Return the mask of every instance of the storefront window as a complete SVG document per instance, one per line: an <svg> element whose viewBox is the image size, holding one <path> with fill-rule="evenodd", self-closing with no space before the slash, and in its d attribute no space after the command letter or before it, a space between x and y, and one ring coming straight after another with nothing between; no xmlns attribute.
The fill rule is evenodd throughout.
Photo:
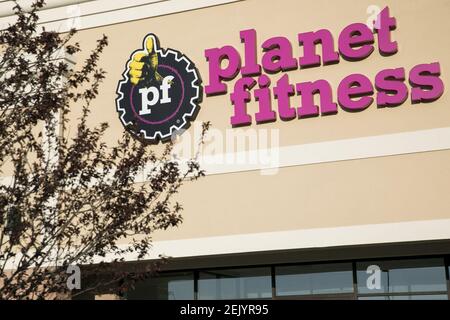
<svg viewBox="0 0 450 320"><path fill-rule="evenodd" d="M198 299L249 299L272 298L271 277L270 268L246 268L244 269L212 270L199 272L198 289Z"/></svg>
<svg viewBox="0 0 450 320"><path fill-rule="evenodd" d="M445 268L443 259L415 259L413 260L404 260L374 261L357 263L358 294L384 293L411 293L447 291ZM379 280L375 279L378 278L377 271L379 275Z"/></svg>
<svg viewBox="0 0 450 320"><path fill-rule="evenodd" d="M348 299L371 300L448 300L447 276L448 268L443 258L396 259L371 261L354 261L334 263L277 265L258 267L239 267L235 268L199 270L188 272L169 272L163 273L142 282L137 283L136 288L127 293L126 299L160 299L164 300L187 299L207 299L211 300L228 299L269 299L273 298L288 299ZM80 296L74 298L83 299L94 297Z"/></svg>
<svg viewBox="0 0 450 320"><path fill-rule="evenodd" d="M358 297L358 300L389 300L389 296L364 296L362 297Z"/></svg>
<svg viewBox="0 0 450 320"><path fill-rule="evenodd" d="M419 295L399 296L392 296L391 295L390 300L446 300L448 299L447 295L443 294L441 295Z"/></svg>
<svg viewBox="0 0 450 320"><path fill-rule="evenodd" d="M447 295L443 294L439 295L415 295L395 296L368 296L360 297L357 299L362 300L448 300Z"/></svg>
<svg viewBox="0 0 450 320"><path fill-rule="evenodd" d="M178 273L162 274L151 278L141 282L138 282L134 290L130 290L127 294L127 299L131 300L135 299L144 300L142 299L161 300L175 300L194 299L194 277L192 272Z"/></svg>
<svg viewBox="0 0 450 320"><path fill-rule="evenodd" d="M338 264L304 265L276 267L275 271L276 277L276 293L278 296L301 295L330 294L343 293L349 293L353 292L352 264L348 263L340 263Z"/></svg>

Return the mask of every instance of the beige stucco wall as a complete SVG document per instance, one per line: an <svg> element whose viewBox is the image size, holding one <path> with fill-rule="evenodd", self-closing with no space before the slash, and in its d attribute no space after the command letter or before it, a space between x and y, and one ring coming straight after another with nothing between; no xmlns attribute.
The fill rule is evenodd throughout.
<svg viewBox="0 0 450 320"><path fill-rule="evenodd" d="M175 239L246 233L418 220L450 218L450 203L447 196L450 185L450 150L283 168L274 176L261 176L258 171L212 175L185 187L179 197L185 208L183 225L177 229L158 234L155 239ZM448 16L450 1L403 0L379 2L369 1L349 1L248 0L236 3L79 31L77 38L84 47L89 46L104 33L108 35L110 43L102 58L101 64L108 72L91 117L91 123L105 121L110 122L109 139L115 140L123 130L115 109L115 90L129 55L141 46L143 37L150 32L157 34L162 46L175 48L187 54L196 64L206 84L208 80L208 66L204 56L204 49L230 44L243 51L238 32L248 28L257 29L259 45L267 38L280 35L288 37L293 44L295 57L302 53L296 44L297 33L327 28L333 33L336 42L340 31L351 22L366 22L368 5L390 6L391 14L397 18L397 29L393 34L399 45L399 53L389 57L382 57L377 50L367 59L357 62L348 62L342 59L339 64L288 72L292 83L325 79L330 82L335 93L340 80L351 73L363 73L373 80L377 72L387 68L404 67L408 73L415 64L440 62L444 84L449 88L450 60L450 23ZM360 113L348 113L340 109L337 115L259 125L258 128L279 128L281 146L445 127L450 126L450 95L446 93L435 103L411 105L409 101L396 108L377 109L375 105ZM230 128L229 119L233 111L228 95L204 98L197 120L211 120L213 128L222 130ZM253 102L247 106L251 113L256 112L257 104ZM293 97L291 103L299 103L299 97ZM280 75L271 76L276 81Z"/></svg>

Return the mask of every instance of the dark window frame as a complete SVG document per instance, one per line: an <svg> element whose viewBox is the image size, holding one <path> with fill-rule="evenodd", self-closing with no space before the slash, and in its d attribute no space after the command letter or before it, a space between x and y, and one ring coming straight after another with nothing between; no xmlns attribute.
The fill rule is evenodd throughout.
<svg viewBox="0 0 450 320"><path fill-rule="evenodd" d="M261 268L270 268L271 284L272 294L271 298L261 298L260 300L274 299L279 300L283 299L290 300L295 299L304 300L327 299L349 299L356 300L361 297L399 296L447 295L450 301L450 255L423 255L419 256L415 255L414 256L392 257L385 257L365 258L325 261L303 262L294 262L274 264L261 264L241 266L235 266L203 268L196 269L192 268L186 269L179 269L171 271L160 271L158 274L164 275L173 273L184 272L193 272L194 276L194 300L198 300L199 295L198 286L199 276L200 272L206 272L216 270L244 269ZM357 270L357 262L363 262L389 260L403 260L426 259L431 259L434 258L443 258L446 277L446 281L447 291L432 291L418 292L372 293L358 293ZM330 264L336 264L338 263L351 263L352 268L353 292L349 293L322 294L278 296L276 293L276 279L275 268L283 266L317 265ZM243 298L238 300L255 300Z"/></svg>

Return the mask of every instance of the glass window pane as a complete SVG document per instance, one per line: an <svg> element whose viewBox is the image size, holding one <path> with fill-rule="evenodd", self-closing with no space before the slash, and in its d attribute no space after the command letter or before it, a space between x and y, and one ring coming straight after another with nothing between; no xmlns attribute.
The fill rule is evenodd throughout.
<svg viewBox="0 0 450 320"><path fill-rule="evenodd" d="M410 295L408 296L392 296L391 295L390 300L446 300L448 299L447 295Z"/></svg>
<svg viewBox="0 0 450 320"><path fill-rule="evenodd" d="M247 299L270 298L272 297L271 279L271 273L270 268L247 268L243 269L212 270L199 272L198 289L198 299Z"/></svg>
<svg viewBox="0 0 450 320"><path fill-rule="evenodd" d="M278 296L299 295L328 294L341 293L348 293L353 292L352 264L348 263L339 263L337 264L305 265L276 267L275 271L276 277L276 293Z"/></svg>
<svg viewBox="0 0 450 320"><path fill-rule="evenodd" d="M447 291L446 283L444 262L443 259L409 259L407 260L375 261L357 263L357 272L358 292L361 293L418 292L424 292ZM379 267L379 271L375 270Z"/></svg>
<svg viewBox="0 0 450 320"><path fill-rule="evenodd" d="M389 297L387 296L366 296L362 297L358 297L358 300L389 300Z"/></svg>
<svg viewBox="0 0 450 320"><path fill-rule="evenodd" d="M127 294L127 299L134 300L134 299L145 300L149 299L156 300L190 300L194 299L194 278L192 272L185 272L181 273L175 273L161 274L151 278L136 283L134 290L130 290Z"/></svg>
<svg viewBox="0 0 450 320"><path fill-rule="evenodd" d="M446 300L448 299L447 295L423 295L393 296L379 296L373 295L375 296L369 296L359 297L358 300Z"/></svg>

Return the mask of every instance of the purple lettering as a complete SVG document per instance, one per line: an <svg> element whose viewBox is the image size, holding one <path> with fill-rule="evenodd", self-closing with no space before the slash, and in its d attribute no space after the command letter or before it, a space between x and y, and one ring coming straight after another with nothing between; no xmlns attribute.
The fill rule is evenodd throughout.
<svg viewBox="0 0 450 320"><path fill-rule="evenodd" d="M209 64L209 85L205 86L205 91L207 95L220 94L227 92L227 88L226 84L222 83L222 80L230 80L234 78L239 73L241 62L240 56L238 52L234 47L230 46L225 46L221 48L217 48L209 49L205 50L205 56ZM228 66L222 70L221 64L224 59L228 59Z"/></svg>
<svg viewBox="0 0 450 320"><path fill-rule="evenodd" d="M440 78L441 71L440 70L440 64L437 62L429 64L420 64L415 66L410 72L409 77L409 81L412 87L411 92L411 99L413 103L428 102L436 100L443 94L444 90L444 86L443 82Z"/></svg>
<svg viewBox="0 0 450 320"><path fill-rule="evenodd" d="M371 81L365 76L361 74L352 74L343 79L340 83L338 87L338 101L340 105L344 110L349 111L361 111L365 109L371 105L373 101L372 94L373 96L373 87ZM354 100L355 98L359 98L358 100Z"/></svg>
<svg viewBox="0 0 450 320"><path fill-rule="evenodd" d="M298 117L308 117L315 116L319 115L319 106L314 104L314 94L320 94L320 110L322 115L331 114L337 113L337 105L333 102L332 95L332 89L329 83L325 80L318 80L314 82L305 82L296 84L297 91L301 96L302 105L297 109L298 111Z"/></svg>
<svg viewBox="0 0 450 320"><path fill-rule="evenodd" d="M378 91L376 100L377 106L382 107L390 107L397 106L405 102L408 97L408 91L407 87L404 82L405 78L405 68L397 68L395 69L389 69L383 70L378 73L375 78L375 86Z"/></svg>
<svg viewBox="0 0 450 320"><path fill-rule="evenodd" d="M341 54L345 59L353 61L360 60L368 57L374 50L373 44L374 40L373 34L366 24L360 23L351 24L342 30L339 37L339 50Z"/></svg>
<svg viewBox="0 0 450 320"><path fill-rule="evenodd" d="M290 42L287 38L281 37L274 37L265 41L262 46L265 52L262 58L262 63L264 70L268 73L276 73L280 71L286 71L291 70L297 68L297 60L293 56L292 51L292 47Z"/></svg>
<svg viewBox="0 0 450 320"><path fill-rule="evenodd" d="M238 126L247 125L251 124L252 120L251 116L247 112L247 103L251 100L251 96L248 90L251 90L254 85L257 84L255 80L249 77L245 77L236 81L234 88L234 92L230 96L231 101L234 106L234 114L230 119L232 126Z"/></svg>
<svg viewBox="0 0 450 320"><path fill-rule="evenodd" d="M335 63L339 62L339 55L334 49L334 43L332 35L330 31L325 29L314 32L302 33L298 34L298 40L300 45L303 45L303 56L299 58L299 63L302 68L309 67L318 66L321 64L321 60L320 56L316 52L316 45L320 43L322 47L322 56L324 65Z"/></svg>

